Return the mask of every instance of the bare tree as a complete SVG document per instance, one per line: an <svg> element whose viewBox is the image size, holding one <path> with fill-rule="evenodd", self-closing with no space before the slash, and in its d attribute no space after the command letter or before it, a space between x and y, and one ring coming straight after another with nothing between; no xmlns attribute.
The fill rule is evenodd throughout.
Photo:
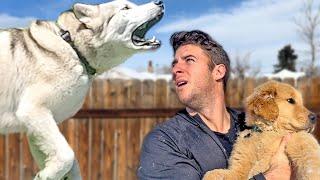
<svg viewBox="0 0 320 180"><path fill-rule="evenodd" d="M257 64L255 65L257 66L251 66L249 74L250 77L254 77L254 78L258 76L260 74L261 70L261 64L259 63Z"/></svg>
<svg viewBox="0 0 320 180"><path fill-rule="evenodd" d="M318 8L314 8L314 4L313 0L305 0L303 6L301 10L302 16L300 19L295 19L295 22L298 27L298 31L303 41L307 43L309 47L308 54L310 54L310 63L307 68L307 74L311 75L311 76L316 74L316 65L315 67L318 52L319 48L319 41L316 41L319 39L319 35L317 31L319 29L320 23L320 4Z"/></svg>
<svg viewBox="0 0 320 180"><path fill-rule="evenodd" d="M250 65L250 61L251 53L249 53L251 52L247 53L243 56L236 54L236 55L233 62L232 69L231 69L235 76L241 79L243 79L248 76L255 77L260 73L260 68L259 66L255 67L253 67Z"/></svg>

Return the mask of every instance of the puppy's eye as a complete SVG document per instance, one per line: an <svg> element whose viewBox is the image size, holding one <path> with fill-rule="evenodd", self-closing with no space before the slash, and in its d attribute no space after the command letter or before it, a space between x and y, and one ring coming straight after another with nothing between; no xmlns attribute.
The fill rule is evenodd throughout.
<svg viewBox="0 0 320 180"><path fill-rule="evenodd" d="M290 98L286 100L291 104L295 104L296 103L294 99L293 98Z"/></svg>

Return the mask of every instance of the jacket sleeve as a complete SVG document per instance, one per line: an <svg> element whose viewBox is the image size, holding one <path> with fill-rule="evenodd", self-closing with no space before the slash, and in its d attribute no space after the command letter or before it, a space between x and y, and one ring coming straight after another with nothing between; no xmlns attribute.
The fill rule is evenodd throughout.
<svg viewBox="0 0 320 180"><path fill-rule="evenodd" d="M172 180L176 179L193 180L201 179L201 172L199 167L194 159L186 157L188 156L183 152L182 147L179 146L179 137L174 136L175 140L164 132L158 129L153 131L145 137L142 147L140 157L140 165L137 173L140 180L165 179Z"/></svg>

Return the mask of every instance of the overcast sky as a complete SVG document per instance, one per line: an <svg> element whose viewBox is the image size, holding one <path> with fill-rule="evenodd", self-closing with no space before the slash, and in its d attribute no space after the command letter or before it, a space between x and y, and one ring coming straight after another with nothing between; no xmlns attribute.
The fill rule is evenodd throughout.
<svg viewBox="0 0 320 180"><path fill-rule="evenodd" d="M207 32L223 45L232 60L238 54L243 57L246 53L251 53L250 62L252 66L260 66L262 73L273 72L273 65L277 63L277 54L280 49L289 43L293 47L298 55L298 64L304 64L308 58L305 54L306 46L299 36L293 19L301 17L301 9L303 4L303 0L196 0L164 0L166 9L165 15L160 23L147 33L147 37L155 36L162 41L162 47L158 50L154 52L140 54L136 55L129 59L122 66L128 67L141 70L146 68L148 60L152 60L154 65L158 67L171 64L172 56L172 51L168 40L171 34L176 31L183 30L199 29ZM34 19L44 19L55 20L60 13L65 10L70 9L73 3L78 2L93 4L105 2L100 0L82 0L78 1L72 0L30 0L26 1L18 0L2 0L0 8L0 28L13 27L25 27ZM140 4L150 2L145 0L133 0L134 3ZM320 0L314 0L315 4L320 4Z"/></svg>

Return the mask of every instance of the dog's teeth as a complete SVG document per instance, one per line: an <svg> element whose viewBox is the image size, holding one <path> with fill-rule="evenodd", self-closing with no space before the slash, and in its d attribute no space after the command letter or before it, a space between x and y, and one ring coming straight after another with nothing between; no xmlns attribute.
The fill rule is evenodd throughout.
<svg viewBox="0 0 320 180"><path fill-rule="evenodd" d="M152 42L155 42L156 40L155 36L154 35L150 41Z"/></svg>
<svg viewBox="0 0 320 180"><path fill-rule="evenodd" d="M136 41L144 42L146 40L137 36L133 36L133 39Z"/></svg>

